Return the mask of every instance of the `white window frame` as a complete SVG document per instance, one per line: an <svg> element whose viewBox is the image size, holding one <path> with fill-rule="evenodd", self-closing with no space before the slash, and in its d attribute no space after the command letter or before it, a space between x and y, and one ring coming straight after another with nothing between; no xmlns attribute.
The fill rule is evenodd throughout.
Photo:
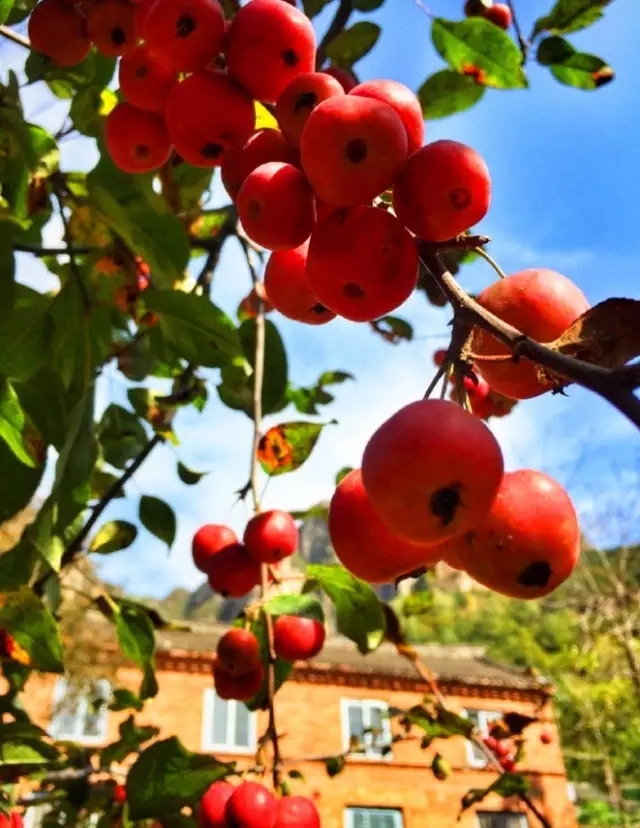
<svg viewBox="0 0 640 828"><path fill-rule="evenodd" d="M481 824L479 815L488 815L488 814L497 816L506 815L512 817L519 817L520 823L519 828L529 828L529 823L526 814L518 812L506 811L481 811L476 813L476 822L477 828L481 828Z"/></svg>
<svg viewBox="0 0 640 828"><path fill-rule="evenodd" d="M471 718L469 713L477 714L478 720L477 728L479 729L483 737L487 737L489 733L489 725L495 721L501 719L503 715L502 711L494 710L488 710L476 708L467 708L462 713L463 718ZM467 763L469 767L480 769L487 767L488 761L486 757L481 758L475 755L474 750L474 744L469 740L465 740L465 744L467 757Z"/></svg>
<svg viewBox="0 0 640 828"><path fill-rule="evenodd" d="M348 751L349 757L377 761L389 761L393 760L392 745L392 737L390 719L388 714L389 706L387 702L376 699L341 698L341 725L343 741L343 750ZM363 709L363 719L365 730L370 726L370 710L375 709L382 709L382 721L383 741L382 746L388 745L390 749L383 754L379 747L367 746L364 751L350 751L349 706L357 705Z"/></svg>
<svg viewBox="0 0 640 828"><path fill-rule="evenodd" d="M369 812L375 815L386 814L391 814L394 818L395 823L394 828L404 828L404 816L401 809L356 806L350 806L345 809L344 814L344 828L354 828L355 824L355 812L360 811Z"/></svg>
<svg viewBox="0 0 640 828"><path fill-rule="evenodd" d="M105 691L106 704L102 705L98 713L98 735L91 736L78 732L84 723L90 704L88 695L78 691L77 698L78 706L74 722L74 733L61 733L56 723L57 715L61 712L59 709L71 685L65 678L59 677L54 687L52 699L52 708L48 731L51 737L60 741L66 741L84 745L98 745L107 741L109 717L108 701L111 694L111 684L105 679L98 679L93 685L102 684Z"/></svg>
<svg viewBox="0 0 640 828"><path fill-rule="evenodd" d="M214 702L216 698L226 704L228 711L234 711L233 716L227 715L227 736L228 738L235 728L235 711L239 705L245 706L242 702L235 700L223 700L216 696L215 688L206 688L203 695L202 738L202 750L206 752L221 752L231 754L250 754L255 752L257 744L257 718L255 712L247 710L249 718L249 746L238 746L229 741L222 743L214 742L212 738L213 730L213 722Z"/></svg>

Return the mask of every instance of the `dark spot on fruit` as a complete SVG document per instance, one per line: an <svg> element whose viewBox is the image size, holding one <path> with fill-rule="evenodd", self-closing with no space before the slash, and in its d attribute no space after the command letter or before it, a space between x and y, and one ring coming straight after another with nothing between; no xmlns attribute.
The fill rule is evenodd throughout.
<svg viewBox="0 0 640 828"><path fill-rule="evenodd" d="M447 526L452 523L456 515L458 508L462 505L461 496L462 485L458 483L454 483L449 486L440 488L432 494L429 504L430 510L434 517L440 519L441 526Z"/></svg>
<svg viewBox="0 0 640 828"><path fill-rule="evenodd" d="M148 67L145 65L139 65L134 74L135 74L135 77L139 78L143 78L147 76L148 71Z"/></svg>
<svg viewBox="0 0 640 828"><path fill-rule="evenodd" d="M196 27L196 23L192 16L185 14L179 17L176 24L176 36L181 39L185 39L195 31Z"/></svg>
<svg viewBox="0 0 640 828"><path fill-rule="evenodd" d="M260 218L262 211L260 203L254 199L251 199L247 204L247 215L252 221L256 221Z"/></svg>
<svg viewBox="0 0 640 828"><path fill-rule="evenodd" d="M538 561L530 564L518 575L517 582L524 587L543 588L547 586L553 573L551 567L547 561Z"/></svg>
<svg viewBox="0 0 640 828"><path fill-rule="evenodd" d="M212 142L206 144L201 148L200 153L204 158L209 159L217 159L221 156L224 151L224 147L220 144Z"/></svg>
<svg viewBox="0 0 640 828"><path fill-rule="evenodd" d="M294 114L298 114L303 110L308 109L312 109L317 105L318 101L317 95L313 92L304 92L296 100L293 107Z"/></svg>
<svg viewBox="0 0 640 828"><path fill-rule="evenodd" d="M150 148L146 145L142 144L135 145L134 153L137 158L145 158L149 156L150 152Z"/></svg>
<svg viewBox="0 0 640 828"><path fill-rule="evenodd" d="M264 451L266 450L268 446L268 442L266 436L263 436L260 440L258 446L258 450L260 451Z"/></svg>
<svg viewBox="0 0 640 828"><path fill-rule="evenodd" d="M282 52L281 56L285 65L291 67L295 67L298 63L298 57L296 53L293 49L287 49Z"/></svg>
<svg viewBox="0 0 640 828"><path fill-rule="evenodd" d="M451 203L455 209L460 210L467 208L471 202L471 194L467 188L455 188L450 194L450 199Z"/></svg>
<svg viewBox="0 0 640 828"><path fill-rule="evenodd" d="M111 40L114 45L118 47L123 45L127 39L126 34L121 27L115 27L111 32Z"/></svg>
<svg viewBox="0 0 640 828"><path fill-rule="evenodd" d="M343 295L349 298L356 299L363 299L366 295L365 291L358 284L354 282L348 282L343 286L342 291Z"/></svg>
<svg viewBox="0 0 640 828"><path fill-rule="evenodd" d="M313 314L321 315L325 314L329 312L327 308L320 303L316 303L313 307L310 308L310 312L315 313Z"/></svg>
<svg viewBox="0 0 640 828"><path fill-rule="evenodd" d="M346 157L352 164L361 164L367 157L367 143L362 139L357 138L351 141L346 145L345 152Z"/></svg>

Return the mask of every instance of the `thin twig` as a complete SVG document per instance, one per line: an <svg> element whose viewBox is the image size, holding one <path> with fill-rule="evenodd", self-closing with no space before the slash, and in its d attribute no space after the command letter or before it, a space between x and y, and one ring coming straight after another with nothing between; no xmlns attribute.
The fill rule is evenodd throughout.
<svg viewBox="0 0 640 828"><path fill-rule="evenodd" d="M507 2L511 12L513 25L521 52L522 56L522 63L524 64L527 59L530 46L529 42L524 36L521 28L519 22L515 7L515 3L514 0L507 0Z"/></svg>
<svg viewBox="0 0 640 828"><path fill-rule="evenodd" d="M261 511L258 452L262 435L262 398L264 378L265 354L265 314L259 275L254 263L252 249L240 238L250 273L256 298L256 313L255 322L256 328L252 398L253 434L250 470L250 488L255 514ZM272 780L275 791L280 788L282 763L276 720L275 703L275 668L276 656L274 648L274 633L271 615L263 610L267 636L267 677L268 721L265 736L272 745ZM270 583L270 567L264 563L261 567L261 601L266 597Z"/></svg>
<svg viewBox="0 0 640 828"><path fill-rule="evenodd" d="M420 250L422 262L450 301L458 318L470 325L480 327L508 347L515 359L522 357L549 369L567 380L587 388L608 401L640 429L640 400L634 394L629 382L620 371L609 369L564 355L526 336L516 328L481 306L460 286L434 250L427 244L421 243Z"/></svg>
<svg viewBox="0 0 640 828"><path fill-rule="evenodd" d="M348 23L353 11L353 0L340 0L339 4L334 17L319 44L316 55L316 68L320 70L326 59L326 50L329 45L345 28Z"/></svg>
<svg viewBox="0 0 640 828"><path fill-rule="evenodd" d="M28 38L21 35L14 31L9 27L4 25L0 25L0 36L1 36L27 49L31 49L31 44Z"/></svg>
<svg viewBox="0 0 640 828"><path fill-rule="evenodd" d="M59 182L53 175L50 179L52 190L56 197L60 211L60 215L63 226L63 237L65 244L65 252L69 257L69 263L71 271L80 291L86 312L91 308L91 302L88 291L78 264L72 241L73 241L69 221L65 213L63 192Z"/></svg>
<svg viewBox="0 0 640 828"><path fill-rule="evenodd" d="M477 248L474 252L481 256L493 269L496 272L500 279L504 279L507 278L507 275L493 258L482 248Z"/></svg>

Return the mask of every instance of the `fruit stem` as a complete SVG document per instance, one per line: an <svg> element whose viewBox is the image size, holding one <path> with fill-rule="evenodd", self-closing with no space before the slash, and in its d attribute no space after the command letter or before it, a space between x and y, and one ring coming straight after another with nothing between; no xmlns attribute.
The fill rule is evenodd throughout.
<svg viewBox="0 0 640 828"><path fill-rule="evenodd" d="M31 42L25 37L12 30L10 27L4 25L0 25L0 35L22 47L27 49L31 49Z"/></svg>
<svg viewBox="0 0 640 828"><path fill-rule="evenodd" d="M588 389L605 399L627 417L636 427L640 428L640 400L633 392L634 382L629 380L629 368L610 369L568 356L526 336L519 330L483 307L464 290L445 266L435 249L427 243L420 242L420 256L424 266L442 290L451 304L457 319L469 325L480 327L508 347L515 359L523 357L548 369L557 380L558 390L565 384L575 383Z"/></svg>
<svg viewBox="0 0 640 828"><path fill-rule="evenodd" d="M260 442L262 435L262 402L265 356L265 312L261 282L254 260L254 252L241 236L239 238L251 277L256 298L256 312L255 323L256 327L254 361L253 388L252 393L253 435L250 471L250 489L256 515L261 509L259 486L259 464L258 455ZM276 656L274 648L274 635L272 617L263 609L267 638L267 676L268 722L265 736L271 743L273 751L272 762L272 778L274 790L279 791L282 761L276 724L275 701L275 670ZM270 586L269 564L261 564L261 591L260 599L263 604Z"/></svg>
<svg viewBox="0 0 640 828"><path fill-rule="evenodd" d="M489 263L489 264L494 270L501 279L507 278L507 275L498 264L484 249L480 248L476 248L474 251Z"/></svg>

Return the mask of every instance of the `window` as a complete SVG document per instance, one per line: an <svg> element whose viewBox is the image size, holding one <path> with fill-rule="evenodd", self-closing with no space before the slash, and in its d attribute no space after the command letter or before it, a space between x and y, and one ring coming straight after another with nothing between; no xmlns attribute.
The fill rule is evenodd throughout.
<svg viewBox="0 0 640 828"><path fill-rule="evenodd" d="M513 812L477 812L478 822L479 828L528 828L528 823L525 815Z"/></svg>
<svg viewBox="0 0 640 828"><path fill-rule="evenodd" d="M345 828L403 828L404 824L401 810L358 808L348 808L345 813Z"/></svg>
<svg viewBox="0 0 640 828"><path fill-rule="evenodd" d="M84 687L75 686L63 679L59 679L54 689L52 714L49 732L52 737L62 740L94 744L104 742L107 736L108 714L108 704L111 693L110 683L103 679L97 681L92 685Z"/></svg>
<svg viewBox="0 0 640 828"><path fill-rule="evenodd" d="M488 735L491 722L501 719L503 714L499 711L489 711L474 709L467 709L463 714L471 720L476 728L478 728L483 736ZM475 744L467 740L467 754L469 764L473 767L485 767L487 763L486 757L482 750Z"/></svg>
<svg viewBox="0 0 640 828"><path fill-rule="evenodd" d="M344 749L355 755L370 758L391 758L391 733L388 712L388 706L385 702L369 700L358 700L342 699L342 724Z"/></svg>
<svg viewBox="0 0 640 828"><path fill-rule="evenodd" d="M243 752L252 752L256 746L256 729L255 714L251 713L243 703L233 700L226 701L219 698L213 688L206 688L204 696L203 734L203 750L210 751Z"/></svg>
<svg viewBox="0 0 640 828"><path fill-rule="evenodd" d="M38 804L27 808L24 814L24 828L65 828L68 821L68 814L61 808L54 811L50 804ZM96 828L102 814L98 812L93 812L81 819L73 819L74 828Z"/></svg>

